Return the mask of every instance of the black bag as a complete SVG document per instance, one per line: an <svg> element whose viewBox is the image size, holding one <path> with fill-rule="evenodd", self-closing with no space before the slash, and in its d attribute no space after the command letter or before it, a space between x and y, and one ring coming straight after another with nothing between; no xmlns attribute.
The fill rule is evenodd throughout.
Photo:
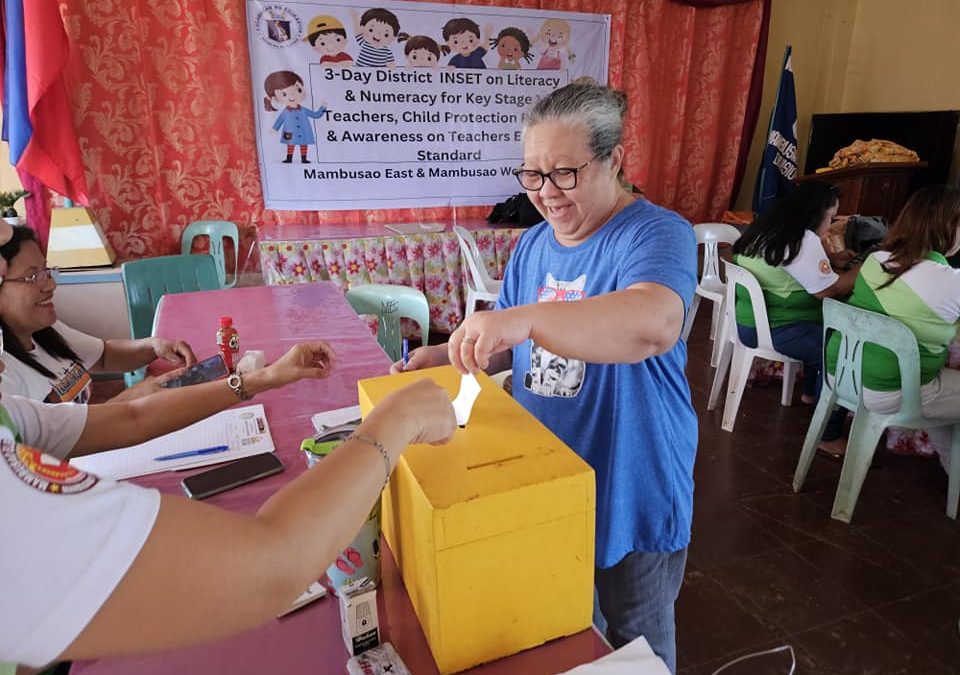
<svg viewBox="0 0 960 675"><path fill-rule="evenodd" d="M503 202L496 204L487 218L488 223L507 223L526 228L537 224L543 221L543 217L530 201L525 191L509 198Z"/></svg>
<svg viewBox="0 0 960 675"><path fill-rule="evenodd" d="M885 237L888 229L885 219L879 216L872 216L852 215L847 222L844 237L844 245L846 249L861 253L881 243Z"/></svg>

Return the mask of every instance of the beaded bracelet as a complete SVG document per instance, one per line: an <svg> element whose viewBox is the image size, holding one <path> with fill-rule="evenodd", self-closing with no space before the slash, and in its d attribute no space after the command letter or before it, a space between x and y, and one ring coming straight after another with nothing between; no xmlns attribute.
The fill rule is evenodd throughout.
<svg viewBox="0 0 960 675"><path fill-rule="evenodd" d="M391 474L391 464L388 453L380 442L374 439L364 435L354 433L349 436L348 440L354 440L366 443L375 447L380 453L384 462L385 478L382 490L386 488Z"/></svg>

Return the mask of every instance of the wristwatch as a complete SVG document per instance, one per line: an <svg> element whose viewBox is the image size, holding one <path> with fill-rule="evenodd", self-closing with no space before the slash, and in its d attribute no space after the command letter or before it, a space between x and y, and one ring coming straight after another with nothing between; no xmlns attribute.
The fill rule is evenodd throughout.
<svg viewBox="0 0 960 675"><path fill-rule="evenodd" d="M232 373L227 379L227 383L240 400L246 401L252 398L243 388L243 381L239 373Z"/></svg>

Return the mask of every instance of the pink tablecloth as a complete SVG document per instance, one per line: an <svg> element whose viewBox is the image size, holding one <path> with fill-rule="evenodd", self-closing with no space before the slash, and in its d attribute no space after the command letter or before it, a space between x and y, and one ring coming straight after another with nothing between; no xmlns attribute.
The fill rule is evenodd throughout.
<svg viewBox="0 0 960 675"><path fill-rule="evenodd" d="M281 226L260 235L259 249L264 282L273 285L301 284L319 280L330 280L343 290L359 284L386 283L412 286L424 292L430 305L431 329L450 334L464 317L464 285L462 260L457 239L448 223L443 232L403 235L384 230L381 226L360 228L355 231L343 228L332 230L314 226ZM483 261L493 278L502 278L504 268L523 229L489 227L482 221L470 221L463 225L473 231Z"/></svg>
<svg viewBox="0 0 960 675"><path fill-rule="evenodd" d="M312 433L311 414L357 403L356 380L387 373L390 363L372 336L347 303L341 291L329 281L307 285L254 287L164 296L157 314L157 335L175 335L190 342L200 358L214 354L217 317L230 314L240 335L241 350L262 349L272 361L299 340L325 339L335 347L340 361L337 370L327 380L304 382L258 396L255 402L264 403L278 454L287 468L283 473L213 497L206 501L234 511L253 513L271 494L305 470L305 464L299 453L299 440ZM205 646L142 657L127 657L74 663L72 675L204 675L216 673L235 675L344 673L348 656L341 637L337 600L327 597L283 619L274 620L244 635ZM383 576L378 602L383 633L416 675L431 675L438 673L391 555L384 545ZM610 651L598 634L590 630L470 671L485 675L521 673L533 675L549 675L595 659ZM171 472L138 478L135 482L171 493L180 493L180 481L188 472ZM143 617L144 630L150 630L150 616ZM317 514L317 527L323 527L323 514ZM246 589L237 588L238 598Z"/></svg>

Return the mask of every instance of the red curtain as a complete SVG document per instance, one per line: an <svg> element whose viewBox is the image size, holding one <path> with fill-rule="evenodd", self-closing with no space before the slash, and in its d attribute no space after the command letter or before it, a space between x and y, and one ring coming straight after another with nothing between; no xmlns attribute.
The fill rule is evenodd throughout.
<svg viewBox="0 0 960 675"><path fill-rule="evenodd" d="M446 218L449 208L378 211L299 212L264 210L256 157L244 10L242 0L159 2L151 0L60 0L72 49L64 76L75 117L91 195L91 206L116 251L124 259L177 252L182 228L201 218L234 220L247 233L240 255L248 252L255 228L290 222L347 225L353 223ZM704 10L668 0L477 0L459 3L607 13L613 15L609 81L627 92L630 107L625 137L627 178L642 187L650 199L675 209L695 222L718 217L730 201L761 21L763 0L753 0ZM457 209L460 218L487 215L489 206Z"/></svg>

